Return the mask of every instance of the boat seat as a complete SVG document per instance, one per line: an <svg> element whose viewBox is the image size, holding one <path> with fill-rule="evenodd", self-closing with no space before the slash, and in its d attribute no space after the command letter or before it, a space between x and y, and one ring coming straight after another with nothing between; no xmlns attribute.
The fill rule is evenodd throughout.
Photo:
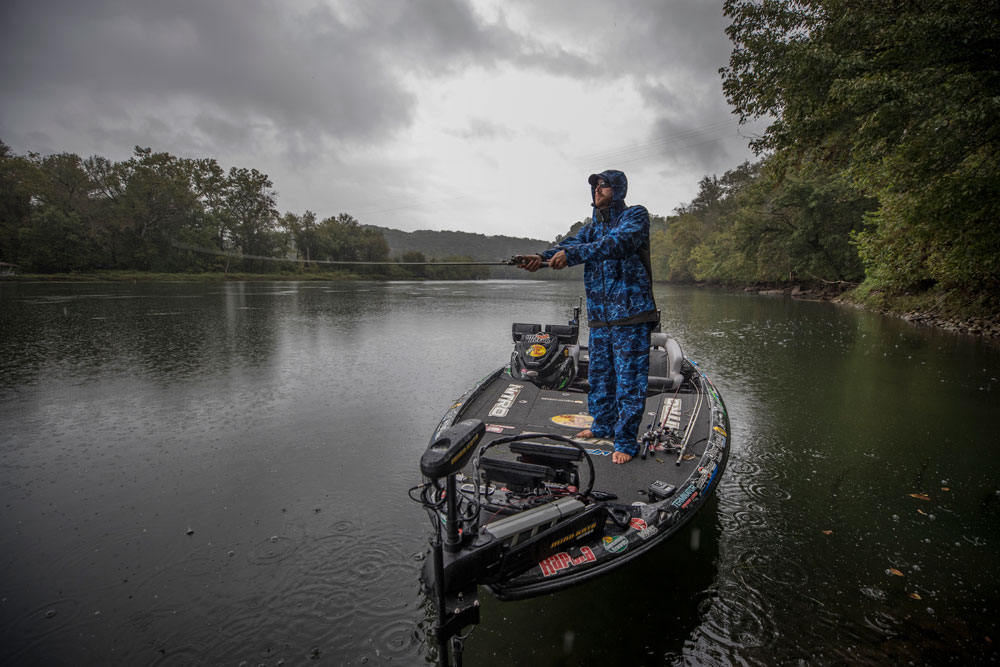
<svg viewBox="0 0 1000 667"><path fill-rule="evenodd" d="M650 391L671 391L679 388L683 380L681 370L683 359L683 354L679 343L674 339L663 333L657 332L651 334L650 366L648 381Z"/></svg>

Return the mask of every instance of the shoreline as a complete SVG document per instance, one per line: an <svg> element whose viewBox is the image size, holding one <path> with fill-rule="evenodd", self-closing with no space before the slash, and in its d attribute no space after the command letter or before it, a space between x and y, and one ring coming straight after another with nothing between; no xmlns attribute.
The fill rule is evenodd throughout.
<svg viewBox="0 0 1000 667"><path fill-rule="evenodd" d="M830 284L819 287L801 284L780 286L759 284L736 287L703 283L673 283L666 281L655 281L660 284L672 284L735 290L750 294L837 303L897 317L914 324L980 337L991 342L1000 342L1000 313L994 312L970 299L963 299L953 294L932 292L894 296L848 283ZM105 271L92 273L26 274L0 275L0 282L102 283L123 282L153 282L318 281L330 281L390 280L382 276L364 276L348 271L261 274L255 273L152 273L128 271ZM425 278L417 280L435 281Z"/></svg>
<svg viewBox="0 0 1000 667"><path fill-rule="evenodd" d="M905 295L894 297L862 291L859 286L848 287L834 286L819 288L804 288L798 285L789 287L769 287L749 286L742 288L743 292L766 296L781 296L803 300L824 301L846 305L899 318L917 325L930 326L944 330L981 337L992 342L1000 342L1000 313L985 313L982 308L969 308L964 312L966 304L954 302L954 297L946 293L927 293L919 295Z"/></svg>

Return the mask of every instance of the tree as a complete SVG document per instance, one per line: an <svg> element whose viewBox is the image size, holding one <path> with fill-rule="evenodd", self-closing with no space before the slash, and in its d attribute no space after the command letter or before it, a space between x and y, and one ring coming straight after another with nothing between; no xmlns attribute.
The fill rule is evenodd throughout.
<svg viewBox="0 0 1000 667"><path fill-rule="evenodd" d="M19 229L24 226L31 211L31 200L34 192L31 183L34 179L35 165L22 157L15 155L6 144L0 141L0 261L11 263L19 263Z"/></svg>
<svg viewBox="0 0 1000 667"><path fill-rule="evenodd" d="M276 234L277 211L275 207L276 199L269 177L255 169L233 168L229 170L223 191L219 218L222 224L224 248L246 255L272 257L277 255L275 248L279 244ZM264 263L258 260L247 260L245 268L261 268Z"/></svg>
<svg viewBox="0 0 1000 667"><path fill-rule="evenodd" d="M734 44L729 67L722 70L724 91L743 121L764 117L773 119L765 134L753 144L760 151L778 151L792 163L811 163L842 171L861 196L878 198L879 207L866 218L870 226L854 234L870 279L891 289L904 290L936 283L946 288L1000 295L1000 202L994 194L1000 190L1000 71L995 66L1000 35L1000 0L937 0L925 3L902 0L874 3L857 0L727 0L723 9L733 22L727 31Z"/></svg>

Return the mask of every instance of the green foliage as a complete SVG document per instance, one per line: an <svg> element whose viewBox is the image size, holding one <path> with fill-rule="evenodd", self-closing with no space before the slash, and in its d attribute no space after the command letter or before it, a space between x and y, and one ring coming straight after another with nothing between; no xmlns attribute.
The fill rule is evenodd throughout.
<svg viewBox="0 0 1000 667"><path fill-rule="evenodd" d="M744 120L769 116L772 124L755 145L758 150L772 150L789 164L816 165L843 177L841 181L874 203L865 226L850 229L870 281L894 292L937 286L969 293L1000 293L1000 229L997 224L1000 186L1000 71L996 66L1000 36L1000 0L869 3L858 0L726 0L725 13L734 21L727 31L734 43L729 67L722 70L726 95ZM844 248L829 247L830 259L843 265Z"/></svg>
<svg viewBox="0 0 1000 667"><path fill-rule="evenodd" d="M0 141L0 260L21 265L22 270L40 272L124 270L157 272L274 271L281 267L280 259L304 257L306 265L318 259L344 259L354 261L380 261L388 258L388 246L379 231L362 227L346 213L317 224L315 213L279 215L275 207L276 198L270 178L254 169L233 168L226 172L213 160L188 160L138 147L130 159L114 163L98 155L84 160L73 154L16 156ZM353 273L379 275L372 267L358 267Z"/></svg>
<svg viewBox="0 0 1000 667"><path fill-rule="evenodd" d="M664 227L651 234L651 250L654 276L659 279L733 284L789 282L859 282L864 272L856 250L851 244L851 234L863 229L865 212L874 208L873 200L859 195L836 175L817 168L790 168L773 157L754 164L747 163L719 177L706 177L701 180L699 193L690 204L679 208L676 216L666 220Z"/></svg>

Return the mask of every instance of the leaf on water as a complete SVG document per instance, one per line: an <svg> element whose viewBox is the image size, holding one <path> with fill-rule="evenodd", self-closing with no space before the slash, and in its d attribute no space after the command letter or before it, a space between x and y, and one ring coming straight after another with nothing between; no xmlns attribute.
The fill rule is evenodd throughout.
<svg viewBox="0 0 1000 667"><path fill-rule="evenodd" d="M951 490L950 489L949 487L941 487L941 491L947 492Z"/></svg>
<svg viewBox="0 0 1000 667"><path fill-rule="evenodd" d="M930 499L927 495L923 494L916 493L912 493L908 496L918 499L929 501Z"/></svg>
<svg viewBox="0 0 1000 667"><path fill-rule="evenodd" d="M903 577L904 575L901 571L895 568L889 568L886 572L891 575Z"/></svg>
<svg viewBox="0 0 1000 667"><path fill-rule="evenodd" d="M915 600L920 600L922 599L920 595L918 593L914 592L909 594L909 597Z"/></svg>
<svg viewBox="0 0 1000 667"><path fill-rule="evenodd" d="M927 516L926 515L928 514L922 510L918 508L917 511L919 514Z"/></svg>
<svg viewBox="0 0 1000 667"><path fill-rule="evenodd" d="M832 530L822 530L823 534L827 535L831 535L833 532Z"/></svg>

